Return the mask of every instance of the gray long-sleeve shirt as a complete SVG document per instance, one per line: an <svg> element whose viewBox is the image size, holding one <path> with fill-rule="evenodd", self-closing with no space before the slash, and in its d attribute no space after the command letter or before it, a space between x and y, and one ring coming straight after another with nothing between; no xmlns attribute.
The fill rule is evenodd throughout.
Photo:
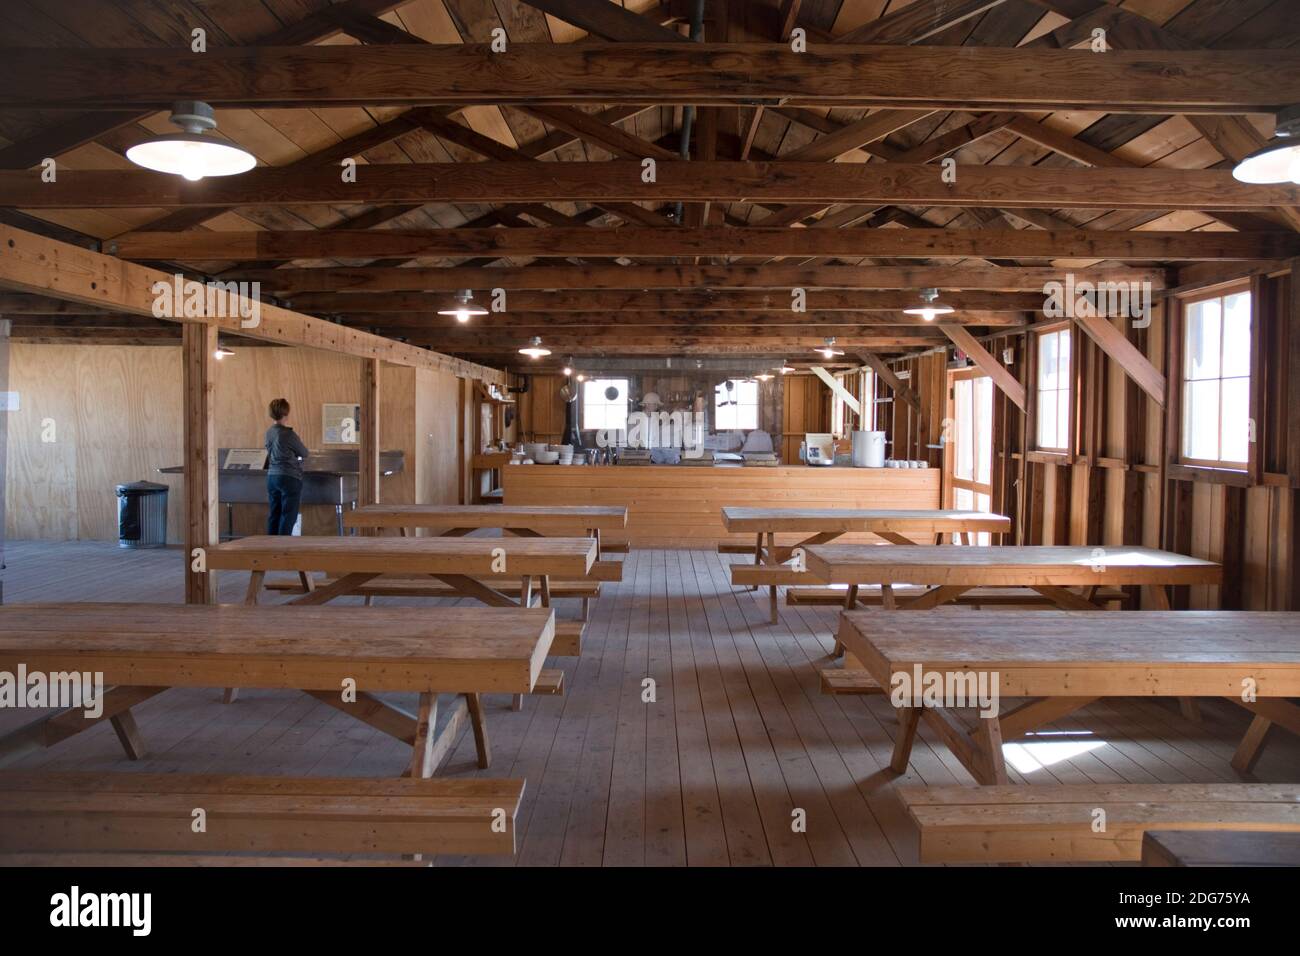
<svg viewBox="0 0 1300 956"><path fill-rule="evenodd" d="M308 457L309 451L291 427L285 426L277 423L268 428L265 437L265 447L268 453L268 463L267 474L272 475L287 475L301 480L303 476L302 461Z"/></svg>

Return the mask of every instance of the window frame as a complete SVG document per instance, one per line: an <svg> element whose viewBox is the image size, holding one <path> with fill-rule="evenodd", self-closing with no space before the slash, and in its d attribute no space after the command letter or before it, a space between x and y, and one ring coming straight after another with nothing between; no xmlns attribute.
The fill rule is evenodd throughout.
<svg viewBox="0 0 1300 956"><path fill-rule="evenodd" d="M1248 281L1219 286L1177 299L1177 318L1170 340L1173 352L1171 366L1174 373L1171 384L1177 403L1177 414L1171 424L1171 463L1179 468L1219 474L1244 476L1255 473L1258 459L1258 393L1259 379L1258 350L1258 294L1253 284ZM1208 301L1223 300L1240 293L1249 296L1249 351L1247 363L1248 420L1253 417L1257 424L1256 441L1248 442L1246 462L1192 458L1185 453L1184 430L1189 412L1186 391L1187 338L1188 312L1192 306ZM1220 453L1223 445L1222 389L1223 321L1224 310L1220 308L1220 375L1214 380L1220 383L1218 438Z"/></svg>
<svg viewBox="0 0 1300 956"><path fill-rule="evenodd" d="M1036 327L1033 331L1031 353L1033 368L1032 436L1034 453L1069 460L1073 450L1074 421L1077 392L1075 379L1077 339L1072 321L1064 321ZM1063 333L1069 335L1070 353L1063 377L1065 382L1064 389L1045 390L1041 388L1042 372L1040 361L1040 343L1043 336ZM1046 391L1054 391L1059 395L1063 390L1067 397L1064 436L1057 436L1065 442L1059 447L1040 445L1040 396Z"/></svg>
<svg viewBox="0 0 1300 956"><path fill-rule="evenodd" d="M762 399L762 383L753 378L736 377L723 379L714 386L713 425L715 431L745 432L759 429L761 421ZM743 424L723 427L719 421L721 409L717 402L720 396L719 388L725 393L725 381L732 381L736 383L737 404L734 406L737 416L742 408L753 408L754 424L747 426ZM741 385L748 383L754 385L754 396L755 400L752 404L739 402Z"/></svg>
<svg viewBox="0 0 1300 956"><path fill-rule="evenodd" d="M581 407L581 416L580 429L584 431L607 430L620 432L625 434L627 429L627 418L631 413L631 403L630 399L631 385L631 379L608 376L602 376L589 379L582 383L582 389L579 399ZM587 420L587 407L586 394L588 386L595 386L599 382L622 383L624 414L623 424L615 428L605 425L590 425ZM606 401L602 405L607 406L614 404Z"/></svg>

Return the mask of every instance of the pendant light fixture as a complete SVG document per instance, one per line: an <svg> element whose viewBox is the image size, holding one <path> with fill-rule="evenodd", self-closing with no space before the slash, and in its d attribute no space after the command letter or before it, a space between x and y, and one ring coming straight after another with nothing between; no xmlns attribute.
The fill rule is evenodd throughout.
<svg viewBox="0 0 1300 956"><path fill-rule="evenodd" d="M519 349L519 353L528 356L534 360L552 354L550 350L542 346L542 340L540 336L534 336L530 341L530 345Z"/></svg>
<svg viewBox="0 0 1300 956"><path fill-rule="evenodd" d="M772 380L774 375L765 370L756 374L755 377L759 382L766 382Z"/></svg>
<svg viewBox="0 0 1300 956"><path fill-rule="evenodd" d="M473 302L472 290L462 289L457 292L454 297L454 304L438 311L438 315L453 316L461 323L467 323L472 316L480 316L487 315L488 311Z"/></svg>
<svg viewBox="0 0 1300 956"><path fill-rule="evenodd" d="M1233 170L1234 179L1249 184L1273 184L1290 182L1300 185L1300 106L1292 106L1278 114L1275 131L1275 137L1259 149L1242 159Z"/></svg>
<svg viewBox="0 0 1300 956"><path fill-rule="evenodd" d="M233 350L227 346L221 345L215 350L214 355L215 359L220 360L235 354Z"/></svg>
<svg viewBox="0 0 1300 956"><path fill-rule="evenodd" d="M787 375L797 371L794 367L789 365L787 361L783 360L778 370L783 375Z"/></svg>
<svg viewBox="0 0 1300 956"><path fill-rule="evenodd" d="M936 316L950 314L956 311L951 307L937 303L938 295L938 290L934 288L921 290L920 297L926 305L905 309L904 314L921 316L925 322L933 321Z"/></svg>
<svg viewBox="0 0 1300 956"><path fill-rule="evenodd" d="M206 103L197 101L183 101L175 103L170 120L184 132L159 135L129 148L125 155L132 162L147 169L181 176L190 181L198 181L206 177L237 175L255 167L257 161L252 154L229 142L204 133L214 130L217 126L212 107Z"/></svg>
<svg viewBox="0 0 1300 956"><path fill-rule="evenodd" d="M834 348L835 342L835 337L827 337L825 340L825 346L821 348L817 349L827 360L831 359L835 357L844 355L843 351Z"/></svg>

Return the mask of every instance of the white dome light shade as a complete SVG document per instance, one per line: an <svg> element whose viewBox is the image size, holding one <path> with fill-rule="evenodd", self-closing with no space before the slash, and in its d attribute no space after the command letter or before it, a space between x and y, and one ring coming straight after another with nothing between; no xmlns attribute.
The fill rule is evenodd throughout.
<svg viewBox="0 0 1300 956"><path fill-rule="evenodd" d="M472 290L465 289L457 292L454 298L455 304L438 311L438 315L453 316L461 323L467 323L471 317L487 315L488 311L472 301Z"/></svg>
<svg viewBox="0 0 1300 956"><path fill-rule="evenodd" d="M924 321L933 321L937 316L951 314L955 309L945 306L939 306L937 307L917 307L904 310L905 314L921 316Z"/></svg>
<svg viewBox="0 0 1300 956"><path fill-rule="evenodd" d="M207 177L237 175L256 167L256 159L244 150L217 139L197 133L179 133L164 135L129 148L125 156L135 164L147 169L181 176L190 181L197 181Z"/></svg>
<svg viewBox="0 0 1300 956"><path fill-rule="evenodd" d="M1277 184L1290 182L1300 185L1300 104L1281 110L1276 117L1275 136L1266 145L1245 157L1232 169L1235 180L1248 184Z"/></svg>
<svg viewBox="0 0 1300 956"><path fill-rule="evenodd" d="M519 353L535 359L552 354L550 350L542 346L540 337L534 337L531 341L530 345L519 349Z"/></svg>
<svg viewBox="0 0 1300 956"><path fill-rule="evenodd" d="M921 316L925 322L933 321L937 316L950 314L956 311L951 307L937 303L938 290L933 288L923 290L920 295L925 305L905 309L903 314Z"/></svg>
<svg viewBox="0 0 1300 956"><path fill-rule="evenodd" d="M835 337L825 338L825 346L817 349L825 358L830 359L835 357L844 355L843 351L834 348L835 342Z"/></svg>
<svg viewBox="0 0 1300 956"><path fill-rule="evenodd" d="M1292 138L1274 140L1243 159L1233 170L1235 180L1248 184L1276 184L1290 182L1300 185L1300 142Z"/></svg>

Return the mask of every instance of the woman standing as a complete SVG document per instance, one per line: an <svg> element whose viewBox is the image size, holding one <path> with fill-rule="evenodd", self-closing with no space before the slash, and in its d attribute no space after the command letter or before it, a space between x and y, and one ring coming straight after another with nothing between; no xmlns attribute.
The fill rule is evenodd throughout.
<svg viewBox="0 0 1300 956"><path fill-rule="evenodd" d="M269 414L273 421L265 435L265 447L268 453L267 485L269 504L267 535L291 535L298 518L303 482L302 462L310 452L287 423L291 404L284 398L277 398L269 404Z"/></svg>

